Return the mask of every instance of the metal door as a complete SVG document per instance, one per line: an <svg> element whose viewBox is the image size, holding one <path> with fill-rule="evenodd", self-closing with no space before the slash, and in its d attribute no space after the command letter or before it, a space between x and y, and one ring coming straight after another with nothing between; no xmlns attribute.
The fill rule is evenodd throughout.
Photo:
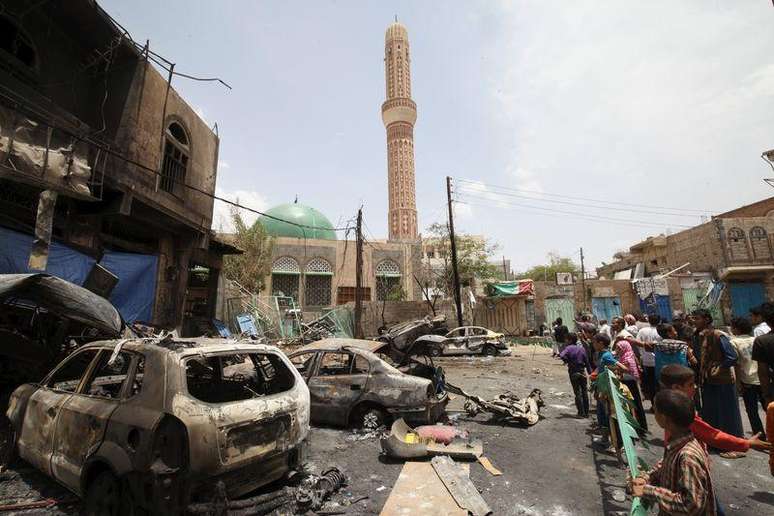
<svg viewBox="0 0 774 516"><path fill-rule="evenodd" d="M650 300L647 301L640 299L640 308L643 314L658 314L663 322L672 322L672 312L670 298L666 295L656 295L655 304Z"/></svg>
<svg viewBox="0 0 774 516"><path fill-rule="evenodd" d="M574 331L575 327L574 319L575 313L574 301L570 298L549 298L545 300L545 307L546 323L549 327L558 317L561 317L564 325L571 331Z"/></svg>
<svg viewBox="0 0 774 516"><path fill-rule="evenodd" d="M756 307L765 302L765 291L763 283L730 283L730 287L732 310L733 315L739 317L749 317L749 312L750 308Z"/></svg>
<svg viewBox="0 0 774 516"><path fill-rule="evenodd" d="M592 311L595 317L599 320L607 320L609 323L614 317L618 317L622 316L620 298L616 296L617 297L592 297Z"/></svg>
<svg viewBox="0 0 774 516"><path fill-rule="evenodd" d="M697 288L683 288L682 290L685 313L689 314L698 306L698 302L704 295L707 289ZM713 325L720 326L724 325L724 320L722 311L719 305L715 305L709 309L713 317Z"/></svg>
<svg viewBox="0 0 774 516"><path fill-rule="evenodd" d="M319 358L316 372L308 381L311 403L312 422L338 425L347 423L346 418L350 410L362 395L365 389L368 379L368 373L351 374L355 356L350 353L338 351L334 352L326 352Z"/></svg>

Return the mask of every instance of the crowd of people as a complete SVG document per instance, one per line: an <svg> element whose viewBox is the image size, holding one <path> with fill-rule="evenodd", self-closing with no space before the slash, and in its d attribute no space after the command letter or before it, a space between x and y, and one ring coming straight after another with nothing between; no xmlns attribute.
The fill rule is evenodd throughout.
<svg viewBox="0 0 774 516"><path fill-rule="evenodd" d="M596 384L596 377L606 369L617 376L620 394L629 401L625 408L630 412L640 439L647 439L650 432L645 410L653 412L657 425L663 429L664 457L653 470L628 480L631 492L659 509L659 514L725 514L715 494L710 473L709 453L718 453L726 459L742 459L751 448L769 454L771 472L774 476L774 458L770 444L774 438L774 304L766 303L750 310L749 317L733 317L727 332L715 327L712 314L706 309L697 309L687 315L674 311L671 323L664 322L659 315L631 315L596 321L589 315L579 315L571 332L560 318L553 322L554 354L566 364L579 418L591 417L590 393L596 401L593 424L601 435L600 445L613 449L621 461L621 436L615 421L620 415ZM738 397L741 397L752 433L745 437ZM764 428L761 410L767 423Z"/></svg>

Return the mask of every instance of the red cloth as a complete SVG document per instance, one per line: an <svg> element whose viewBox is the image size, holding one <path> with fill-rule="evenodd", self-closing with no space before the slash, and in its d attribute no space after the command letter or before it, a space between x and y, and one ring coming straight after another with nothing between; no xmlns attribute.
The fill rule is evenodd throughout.
<svg viewBox="0 0 774 516"><path fill-rule="evenodd" d="M742 452L748 452L750 447L748 440L740 438L724 432L710 425L702 419L696 414L693 422L690 426L691 431L698 441L707 446L725 451ZM669 442L669 436L665 431L665 442Z"/></svg>

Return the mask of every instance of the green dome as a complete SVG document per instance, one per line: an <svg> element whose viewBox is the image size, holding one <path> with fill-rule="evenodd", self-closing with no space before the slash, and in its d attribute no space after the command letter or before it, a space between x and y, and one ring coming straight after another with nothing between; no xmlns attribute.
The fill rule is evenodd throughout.
<svg viewBox="0 0 774 516"><path fill-rule="evenodd" d="M262 224L269 235L277 237L287 237L332 240L338 239L331 223L325 215L313 208L296 203L289 203L273 207L266 212L267 215L298 224L309 226L304 228L264 216L259 217L258 221ZM312 230L310 227L318 228Z"/></svg>

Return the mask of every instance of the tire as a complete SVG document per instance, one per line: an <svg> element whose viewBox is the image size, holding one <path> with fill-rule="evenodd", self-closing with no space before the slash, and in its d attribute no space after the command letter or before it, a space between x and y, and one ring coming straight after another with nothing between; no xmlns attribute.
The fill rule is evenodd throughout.
<svg viewBox="0 0 774 516"><path fill-rule="evenodd" d="M441 350L441 348L437 346L432 346L429 351L431 356L435 357L439 357L442 355Z"/></svg>
<svg viewBox="0 0 774 516"><path fill-rule="evenodd" d="M87 488L82 513L85 516L123 516L134 513L132 507L126 504L127 501L122 490L119 480L109 471L101 471L91 482Z"/></svg>
<svg viewBox="0 0 774 516"><path fill-rule="evenodd" d="M497 350L494 346L490 345L485 345L482 351L482 354L488 356L495 356L498 354Z"/></svg>

